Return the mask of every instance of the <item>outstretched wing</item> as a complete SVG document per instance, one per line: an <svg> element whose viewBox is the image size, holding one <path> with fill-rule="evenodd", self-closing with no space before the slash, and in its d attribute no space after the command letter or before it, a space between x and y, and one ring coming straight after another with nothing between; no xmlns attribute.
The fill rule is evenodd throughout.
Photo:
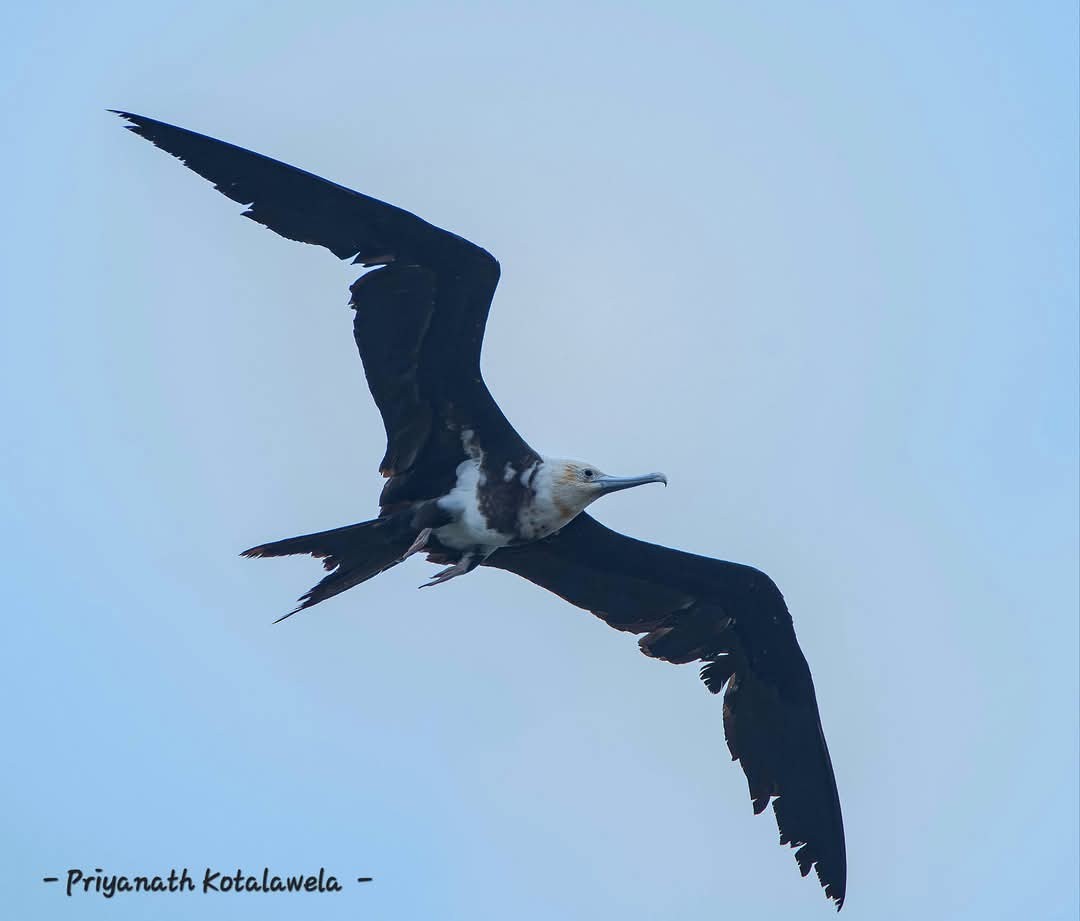
<svg viewBox="0 0 1080 921"><path fill-rule="evenodd" d="M324 246L340 258L379 268L361 277L351 288L356 315L354 331L370 388L387 430L387 449L380 468L390 480L383 502L428 498L419 494L432 487L431 471L452 471L466 455L466 437L492 461L528 463L536 456L508 422L484 385L478 362L490 303L499 279L499 264L489 252L404 210L254 152L140 115L117 111L129 123L128 128L173 155L231 199L247 206L244 215L289 239Z"/></svg>
<svg viewBox="0 0 1080 921"><path fill-rule="evenodd" d="M791 618L779 589L765 574L748 566L711 559L639 541L608 529L583 513L555 535L539 542L498 550L484 564L511 571L593 613L617 629L644 635L638 643L647 655L677 664L703 660L702 677L712 693L724 692L723 722L729 750L746 774L755 813L762 812L771 799L782 842L796 848L795 856L803 876L814 866L827 896L842 907L846 885L846 855L841 810L830 758L821 726L810 670L796 640Z"/></svg>

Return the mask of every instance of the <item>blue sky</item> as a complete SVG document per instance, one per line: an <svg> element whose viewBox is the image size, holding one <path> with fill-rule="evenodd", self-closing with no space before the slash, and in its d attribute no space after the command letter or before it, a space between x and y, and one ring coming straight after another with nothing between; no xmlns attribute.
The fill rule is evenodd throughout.
<svg viewBox="0 0 1080 921"><path fill-rule="evenodd" d="M1077 9L1068 3L489 4L192 3L28 4L0 12L5 118L1 365L8 442L0 471L9 629L3 767L3 896L14 917L195 917L468 919L830 916L830 907L777 843L772 819L752 816L742 775L725 753L719 705L693 673L642 658L631 639L504 572L483 572L419 594L427 568L415 561L283 625L269 625L320 573L310 560L247 562L236 554L254 543L371 517L383 434L351 342L346 286L355 273L323 251L284 241L237 216L238 208L103 111L120 106L234 141L411 209L492 249L504 266L483 356L488 384L528 441L547 453L584 457L615 473L663 469L671 487L620 494L596 509L603 522L651 540L763 567L783 588L814 675L845 812L850 858L848 919L1076 918L1078 899L1078 163ZM38 880L76 866L128 872L264 865L376 877L335 897L67 899Z"/></svg>

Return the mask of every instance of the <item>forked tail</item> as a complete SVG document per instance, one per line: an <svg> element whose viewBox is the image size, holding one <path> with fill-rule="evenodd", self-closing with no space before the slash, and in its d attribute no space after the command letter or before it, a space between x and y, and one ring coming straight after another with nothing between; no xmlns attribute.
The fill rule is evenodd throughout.
<svg viewBox="0 0 1080 921"><path fill-rule="evenodd" d="M275 623L357 585L399 563L415 537L407 516L394 515L318 533L290 538L257 546L243 552L242 557L253 558L308 554L321 559L329 574L300 598L298 606L278 619Z"/></svg>

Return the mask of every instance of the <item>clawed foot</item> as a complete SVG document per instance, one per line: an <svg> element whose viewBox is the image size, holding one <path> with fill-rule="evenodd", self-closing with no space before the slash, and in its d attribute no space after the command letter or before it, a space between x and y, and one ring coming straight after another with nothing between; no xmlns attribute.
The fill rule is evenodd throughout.
<svg viewBox="0 0 1080 921"><path fill-rule="evenodd" d="M416 553L425 549L427 542L431 536L432 532L432 528L428 527L421 530L412 544L402 557L403 561Z"/></svg>
<svg viewBox="0 0 1080 921"><path fill-rule="evenodd" d="M428 587L443 583L451 579L469 572L477 566L479 561L473 554L466 554L459 562L439 572L429 581L419 586L421 588Z"/></svg>

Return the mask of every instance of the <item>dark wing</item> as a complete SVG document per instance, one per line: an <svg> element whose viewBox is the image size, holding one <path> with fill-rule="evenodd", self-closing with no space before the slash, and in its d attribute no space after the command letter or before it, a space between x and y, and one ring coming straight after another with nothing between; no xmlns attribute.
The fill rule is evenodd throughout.
<svg viewBox="0 0 1080 921"><path fill-rule="evenodd" d="M647 655L674 663L705 662L701 672L708 689L716 694L725 688L723 718L728 747L746 774L755 813L760 813L771 800L783 843L799 849L794 853L803 876L814 866L827 896L842 906L846 887L846 855L841 810L832 767L821 725L810 671L795 638L792 621L780 591L766 575L751 567L707 558L639 541L610 530L584 513L552 537L534 543L498 550L485 564L516 573L597 616L617 629L642 634L639 645Z"/></svg>
<svg viewBox="0 0 1080 921"><path fill-rule="evenodd" d="M489 252L404 210L248 150L191 131L127 112L116 112L131 123L128 128L173 155L231 199L247 206L245 216L289 239L325 246L341 259L382 267L361 277L351 288L356 316L354 329L368 382L383 419L389 444L380 468L385 475L400 478L387 486L392 499L427 498L413 494L429 485L430 471L451 471L466 456L461 433L471 430L476 446L501 463L536 457L499 410L482 380L479 363L487 316L499 276L499 264ZM407 476L418 467L429 472L425 478Z"/></svg>

